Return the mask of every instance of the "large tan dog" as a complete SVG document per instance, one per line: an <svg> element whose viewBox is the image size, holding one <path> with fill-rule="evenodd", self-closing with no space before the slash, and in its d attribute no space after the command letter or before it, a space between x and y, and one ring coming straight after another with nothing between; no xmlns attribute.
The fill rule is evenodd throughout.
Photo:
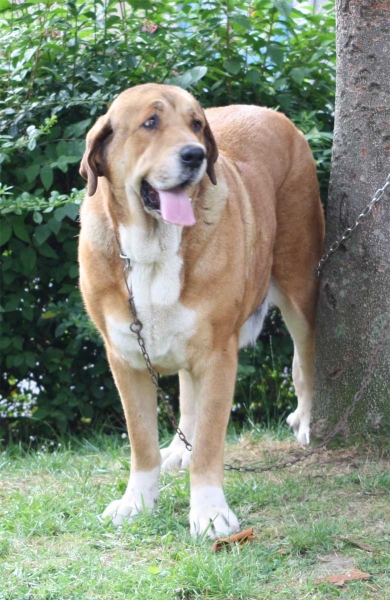
<svg viewBox="0 0 390 600"><path fill-rule="evenodd" d="M131 474L124 497L111 503L103 514L117 524L134 519L141 510L151 511L158 498L159 469L190 465L191 485L190 525L192 534L206 533L211 537L237 530L239 522L227 503L222 489L224 445L234 390L238 348L256 341L270 302L279 306L294 341L293 377L299 408L287 418L300 443L308 444L313 376L314 331L317 294L315 267L322 251L324 225L313 158L304 137L283 114L253 106L232 106L205 111L189 93L172 86L149 84L123 91L89 133L80 172L88 181L88 193L81 210L80 260L81 288L87 310L104 338L109 362L123 403L131 444ZM193 446L192 458L176 435L169 447L160 453L158 442L156 393L134 335L128 328L132 321L117 240L133 266L129 278L149 357L159 373L180 373L180 426Z"/></svg>

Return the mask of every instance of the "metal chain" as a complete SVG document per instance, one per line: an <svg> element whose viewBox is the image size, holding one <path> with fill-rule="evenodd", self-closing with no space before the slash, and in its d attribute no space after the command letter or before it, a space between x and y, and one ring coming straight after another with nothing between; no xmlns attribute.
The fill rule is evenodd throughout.
<svg viewBox="0 0 390 600"><path fill-rule="evenodd" d="M134 319L130 326L130 330L136 335L139 346L152 382L156 389L158 398L165 408L169 419L178 436L185 446L188 451L192 451L192 445L186 438L183 432L179 427L171 406L165 396L163 391L158 382L158 376L155 370L153 369L150 358L145 347L145 342L141 334L143 326L142 322L138 319L137 311L135 306L133 294L129 286L127 274L131 272L131 264L129 258L120 251L120 256L124 261L124 266L123 273L126 286L129 296L128 298L132 314Z"/></svg>
<svg viewBox="0 0 390 600"><path fill-rule="evenodd" d="M361 223L367 220L376 204L380 201L388 188L390 188L390 174L389 174L383 187L377 190L374 196L357 218L353 226L345 229L340 239L335 241L328 250L321 258L316 268L317 276L320 276L323 267L333 253L337 251L341 244L347 240Z"/></svg>

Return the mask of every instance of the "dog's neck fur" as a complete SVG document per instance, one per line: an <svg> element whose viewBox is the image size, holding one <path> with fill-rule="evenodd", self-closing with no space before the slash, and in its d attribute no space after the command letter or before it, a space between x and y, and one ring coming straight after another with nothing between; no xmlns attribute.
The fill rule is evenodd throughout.
<svg viewBox="0 0 390 600"><path fill-rule="evenodd" d="M118 236L122 249L133 265L141 264L150 265L167 261L178 254L182 237L183 228L163 222L159 222L157 226L153 228L145 228L135 224L130 225L118 224Z"/></svg>

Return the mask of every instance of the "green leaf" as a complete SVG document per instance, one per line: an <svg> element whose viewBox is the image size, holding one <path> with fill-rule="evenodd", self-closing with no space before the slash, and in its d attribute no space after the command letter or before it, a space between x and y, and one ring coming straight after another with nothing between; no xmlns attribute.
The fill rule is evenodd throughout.
<svg viewBox="0 0 390 600"><path fill-rule="evenodd" d="M30 183L35 180L38 175L40 171L40 165L30 165L25 171L26 177L28 182Z"/></svg>
<svg viewBox="0 0 390 600"><path fill-rule="evenodd" d="M93 119L89 118L76 123L66 127L64 133L64 137L68 138L69 137L73 137L78 138L84 135L86 131L90 125Z"/></svg>
<svg viewBox="0 0 390 600"><path fill-rule="evenodd" d="M9 256L3 255L2 258L2 268L3 272L7 271L7 270L11 269L12 265L13 262L11 257Z"/></svg>
<svg viewBox="0 0 390 600"><path fill-rule="evenodd" d="M71 219L73 220L77 220L80 208L80 205L73 203L69 203L64 206L65 211L67 216Z"/></svg>
<svg viewBox="0 0 390 600"><path fill-rule="evenodd" d="M11 6L11 2L8 0L0 0L0 11L4 11L10 8Z"/></svg>
<svg viewBox="0 0 390 600"><path fill-rule="evenodd" d="M17 367L21 366L24 362L24 355L22 354L18 354L13 357L13 364L16 368Z"/></svg>
<svg viewBox="0 0 390 600"><path fill-rule="evenodd" d="M20 253L20 258L23 268L23 272L28 276L35 267L37 258L35 250L30 246L26 247L23 247Z"/></svg>
<svg viewBox="0 0 390 600"><path fill-rule="evenodd" d="M243 61L237 58L233 58L223 63L223 66L226 71L231 74L236 75L239 73L243 65Z"/></svg>
<svg viewBox="0 0 390 600"><path fill-rule="evenodd" d="M64 173L68 171L68 165L71 164L77 163L81 160L79 155L66 155L68 156L63 155L59 157L57 161L51 163L50 166L53 168L57 167L61 169Z"/></svg>
<svg viewBox="0 0 390 600"><path fill-rule="evenodd" d="M57 156L56 150L56 146L52 143L51 144L47 144L45 150L45 155L48 159L53 160L55 160Z"/></svg>
<svg viewBox="0 0 390 600"><path fill-rule="evenodd" d="M154 3L149 0L127 0L127 1L134 9L149 10L155 10L156 6Z"/></svg>
<svg viewBox="0 0 390 600"><path fill-rule="evenodd" d="M90 73L90 75L91 79L100 85L104 86L107 80L106 79L106 78L101 75L97 73Z"/></svg>
<svg viewBox="0 0 390 600"><path fill-rule="evenodd" d="M310 71L306 68L301 67L297 67L292 69L291 68L290 74L293 80L300 85L303 83L304 78L308 75Z"/></svg>
<svg viewBox="0 0 390 600"><path fill-rule="evenodd" d="M39 247L38 250L39 254L45 257L49 258L58 259L58 255L51 247L48 243L45 243ZM49 234L50 236L50 229L47 227Z"/></svg>
<svg viewBox="0 0 390 600"><path fill-rule="evenodd" d="M160 573L160 570L158 566L152 566L147 568L147 572L151 574L156 574L156 575Z"/></svg>
<svg viewBox="0 0 390 600"><path fill-rule="evenodd" d="M271 0L274 7L283 15L287 18L289 17L291 12L292 8L288 0Z"/></svg>
<svg viewBox="0 0 390 600"><path fill-rule="evenodd" d="M65 208L65 206L61 206L54 211L54 218L59 222L61 222L67 214L67 212Z"/></svg>
<svg viewBox="0 0 390 600"><path fill-rule="evenodd" d="M61 221L59 221L55 218L51 218L48 222L48 225L52 232L56 235L58 234L61 228Z"/></svg>
<svg viewBox="0 0 390 600"><path fill-rule="evenodd" d="M261 76L259 71L255 70L250 70L247 74L246 76L249 81L254 85L255 85L259 84L261 80Z"/></svg>
<svg viewBox="0 0 390 600"><path fill-rule="evenodd" d="M34 236L36 242L39 246L43 244L51 234L51 230L47 224L44 224L39 226L35 229Z"/></svg>
<svg viewBox="0 0 390 600"><path fill-rule="evenodd" d="M9 337L5 336L0 336L0 350L4 350L6 348L11 344L11 340Z"/></svg>
<svg viewBox="0 0 390 600"><path fill-rule="evenodd" d="M15 235L21 240L25 242L29 242L30 244L30 238L28 234L24 220L22 217L14 217L12 221L12 224Z"/></svg>
<svg viewBox="0 0 390 600"><path fill-rule="evenodd" d="M77 277L79 272L77 264L72 264L69 270L69 275L72 279L73 278Z"/></svg>
<svg viewBox="0 0 390 600"><path fill-rule="evenodd" d="M5 285L10 285L13 283L17 276L17 273L13 272L4 272L3 275L3 280Z"/></svg>
<svg viewBox="0 0 390 600"><path fill-rule="evenodd" d="M52 185L54 178L53 170L49 165L45 165L41 170L40 172L40 176L42 183L47 191L48 190L49 190Z"/></svg>
<svg viewBox="0 0 390 600"><path fill-rule="evenodd" d="M55 330L55 337L60 337L68 328L68 324L66 323L60 323Z"/></svg>
<svg viewBox="0 0 390 600"><path fill-rule="evenodd" d="M24 319L31 321L33 320L34 312L33 314L33 309L29 306L23 306L22 311L22 315Z"/></svg>
<svg viewBox="0 0 390 600"><path fill-rule="evenodd" d="M51 410L52 410L50 406L41 406L33 413L34 419L41 420L45 419L51 412Z"/></svg>
<svg viewBox="0 0 390 600"><path fill-rule="evenodd" d="M62 312L58 310L58 311L49 310L41 314L41 319L50 319L55 317Z"/></svg>
<svg viewBox="0 0 390 600"><path fill-rule="evenodd" d="M61 156L58 160L50 164L50 165L53 169L55 168L59 168L62 172L66 173L68 170L68 163L65 156Z"/></svg>
<svg viewBox="0 0 390 600"><path fill-rule="evenodd" d="M248 30L251 28L251 22L249 17L245 15L237 14L238 15L234 15L230 18L231 22L235 23L244 28Z"/></svg>
<svg viewBox="0 0 390 600"><path fill-rule="evenodd" d="M181 87L185 89L192 85L202 78L207 72L207 67L195 67L182 74L168 80L167 79L167 83Z"/></svg>
<svg viewBox="0 0 390 600"><path fill-rule="evenodd" d="M2 217L0 220L0 246L6 244L9 240L11 238L12 232L12 228L11 226L6 219L6 218Z"/></svg>
<svg viewBox="0 0 390 600"><path fill-rule="evenodd" d="M36 365L36 358L33 352L31 351L26 351L28 352L24 352L24 360L27 365L31 368L34 368Z"/></svg>
<svg viewBox="0 0 390 600"><path fill-rule="evenodd" d="M22 350L23 348L23 338L20 336L14 336L12 339L12 343L14 348L18 350Z"/></svg>
<svg viewBox="0 0 390 600"><path fill-rule="evenodd" d="M62 140L57 144L56 149L56 153L59 158L62 156L66 156L68 152L68 150L69 144L64 140Z"/></svg>
<svg viewBox="0 0 390 600"><path fill-rule="evenodd" d="M284 58L284 52L282 48L278 46L274 45L270 45L267 51L267 52L271 59L274 64L280 68L283 66Z"/></svg>
<svg viewBox="0 0 390 600"><path fill-rule="evenodd" d="M10 312L15 310L18 308L20 300L19 296L12 296L6 303L4 307L4 311L6 312Z"/></svg>
<svg viewBox="0 0 390 600"><path fill-rule="evenodd" d="M25 51L24 56L24 62L28 62L32 57L34 55L38 48L38 46L34 46L36 47L29 48Z"/></svg>
<svg viewBox="0 0 390 600"><path fill-rule="evenodd" d="M35 223L40 224L42 223L43 217L41 213L37 211L34 211L33 215L33 219Z"/></svg>

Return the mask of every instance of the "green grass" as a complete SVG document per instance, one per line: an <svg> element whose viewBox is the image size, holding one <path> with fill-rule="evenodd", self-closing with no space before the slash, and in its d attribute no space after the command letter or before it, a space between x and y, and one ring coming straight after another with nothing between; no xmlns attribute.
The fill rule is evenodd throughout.
<svg viewBox="0 0 390 600"><path fill-rule="evenodd" d="M97 518L111 499L119 498L127 485L129 448L121 437L101 437L86 441L73 440L50 452L44 449L27 453L12 445L0 455L0 600L43 599L113 600L117 599L184 600L207 598L218 600L289 600L345 598L349 600L388 599L390 595L390 473L387 449L378 441L361 449L341 448L326 452L321 463L310 459L308 466L299 465L284 471L259 475L227 474L225 484L226 496L245 527L254 527L257 539L246 546L217 554L211 553L209 540L194 540L190 537L188 520L189 484L188 473L163 474L159 505L152 517L141 516L137 522L117 531ZM255 460L276 460L296 449L291 437L284 432L246 433L227 447L227 459L237 458L247 462ZM351 582L340 588L328 583L313 583L317 578L335 572L344 572L352 566L371 574L371 580ZM368 552L334 536L345 536L375 547L375 552Z"/></svg>

